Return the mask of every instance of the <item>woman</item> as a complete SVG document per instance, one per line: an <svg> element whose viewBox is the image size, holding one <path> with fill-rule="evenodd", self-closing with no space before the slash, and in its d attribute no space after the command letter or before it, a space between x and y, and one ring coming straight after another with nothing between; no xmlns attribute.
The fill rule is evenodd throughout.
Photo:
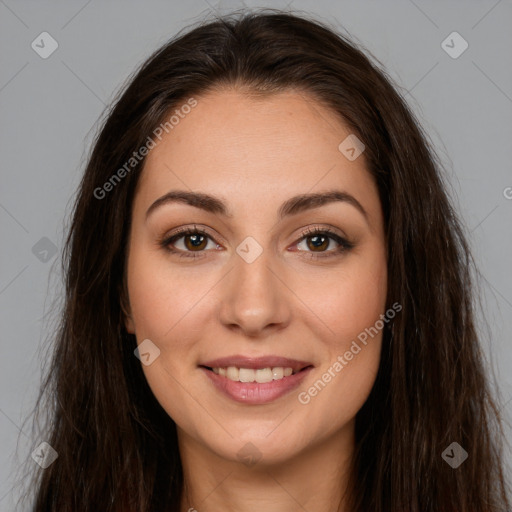
<svg viewBox="0 0 512 512"><path fill-rule="evenodd" d="M438 172L440 166L417 122L384 73L346 38L306 18L273 11L226 17L190 30L169 42L144 63L112 108L97 138L77 196L66 252L66 299L53 362L44 389L52 407L46 442L59 455L38 475L35 511L205 511L209 510L408 511L500 512L510 506L502 467L500 417L488 384L474 324L470 253Z"/></svg>

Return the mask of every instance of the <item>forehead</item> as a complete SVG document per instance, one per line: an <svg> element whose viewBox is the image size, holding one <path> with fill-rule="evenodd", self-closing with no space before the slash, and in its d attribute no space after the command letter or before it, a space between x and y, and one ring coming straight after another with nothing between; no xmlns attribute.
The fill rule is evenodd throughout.
<svg viewBox="0 0 512 512"><path fill-rule="evenodd" d="M235 90L222 90L195 97L197 105L166 133L148 154L138 187L138 200L146 204L173 188L201 191L228 198L228 202L258 201L267 204L268 199L275 196L284 199L293 195L338 187L356 195L371 196L367 201L376 200L377 192L372 178L366 169L364 154L351 162L337 148L352 132L339 116L305 93L295 91L281 92L260 97L251 96Z"/></svg>

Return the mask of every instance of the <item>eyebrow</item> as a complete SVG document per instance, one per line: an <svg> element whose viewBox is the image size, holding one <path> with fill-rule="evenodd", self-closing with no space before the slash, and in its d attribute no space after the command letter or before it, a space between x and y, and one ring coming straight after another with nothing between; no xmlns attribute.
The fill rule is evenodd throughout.
<svg viewBox="0 0 512 512"><path fill-rule="evenodd" d="M368 224L368 214L359 201L353 196L345 191L335 190L331 190L323 193L312 193L297 195L285 201L280 207L278 211L278 219L281 220L286 217L293 215L331 203L336 202L348 203L357 209L364 217ZM220 199L211 195L203 193L178 190L172 190L153 202L146 212L146 219L158 208L166 204L178 202L186 204L203 210L207 212L219 215L228 218L233 218L233 214L228 209L224 202Z"/></svg>

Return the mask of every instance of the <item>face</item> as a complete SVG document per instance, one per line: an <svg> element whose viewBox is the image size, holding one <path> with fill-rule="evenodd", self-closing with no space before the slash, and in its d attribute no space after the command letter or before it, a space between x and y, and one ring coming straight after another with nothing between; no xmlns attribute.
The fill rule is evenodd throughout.
<svg viewBox="0 0 512 512"><path fill-rule="evenodd" d="M145 363L142 369L157 400L177 424L179 436L224 459L238 461L243 450L257 451L268 464L283 462L337 436L352 434L355 416L371 392L379 364L387 282L386 246L382 213L376 185L365 166L364 154L350 160L337 148L351 132L336 115L303 93L286 92L255 99L232 89L196 97L197 105L168 132L148 154L134 198L127 264L128 309L125 328L144 344Z"/></svg>

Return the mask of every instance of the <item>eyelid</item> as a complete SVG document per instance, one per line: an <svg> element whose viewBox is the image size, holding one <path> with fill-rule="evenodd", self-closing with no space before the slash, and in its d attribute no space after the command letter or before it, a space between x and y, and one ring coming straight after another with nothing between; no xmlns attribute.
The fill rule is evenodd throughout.
<svg viewBox="0 0 512 512"><path fill-rule="evenodd" d="M208 237L217 244L220 245L216 238L218 236L212 234L210 229L204 226L196 224L192 224L194 225L189 225L180 227L169 233L162 236L158 241L162 243L166 242L170 244L170 240L179 238L189 234L194 234L196 233L204 235ZM219 236L218 238L224 239Z"/></svg>
<svg viewBox="0 0 512 512"><path fill-rule="evenodd" d="M297 239L297 242L308 236L314 235L318 233L325 233L331 236L336 236L348 240L348 236L340 229L335 227L328 224L316 224L300 230L298 236L301 237Z"/></svg>

